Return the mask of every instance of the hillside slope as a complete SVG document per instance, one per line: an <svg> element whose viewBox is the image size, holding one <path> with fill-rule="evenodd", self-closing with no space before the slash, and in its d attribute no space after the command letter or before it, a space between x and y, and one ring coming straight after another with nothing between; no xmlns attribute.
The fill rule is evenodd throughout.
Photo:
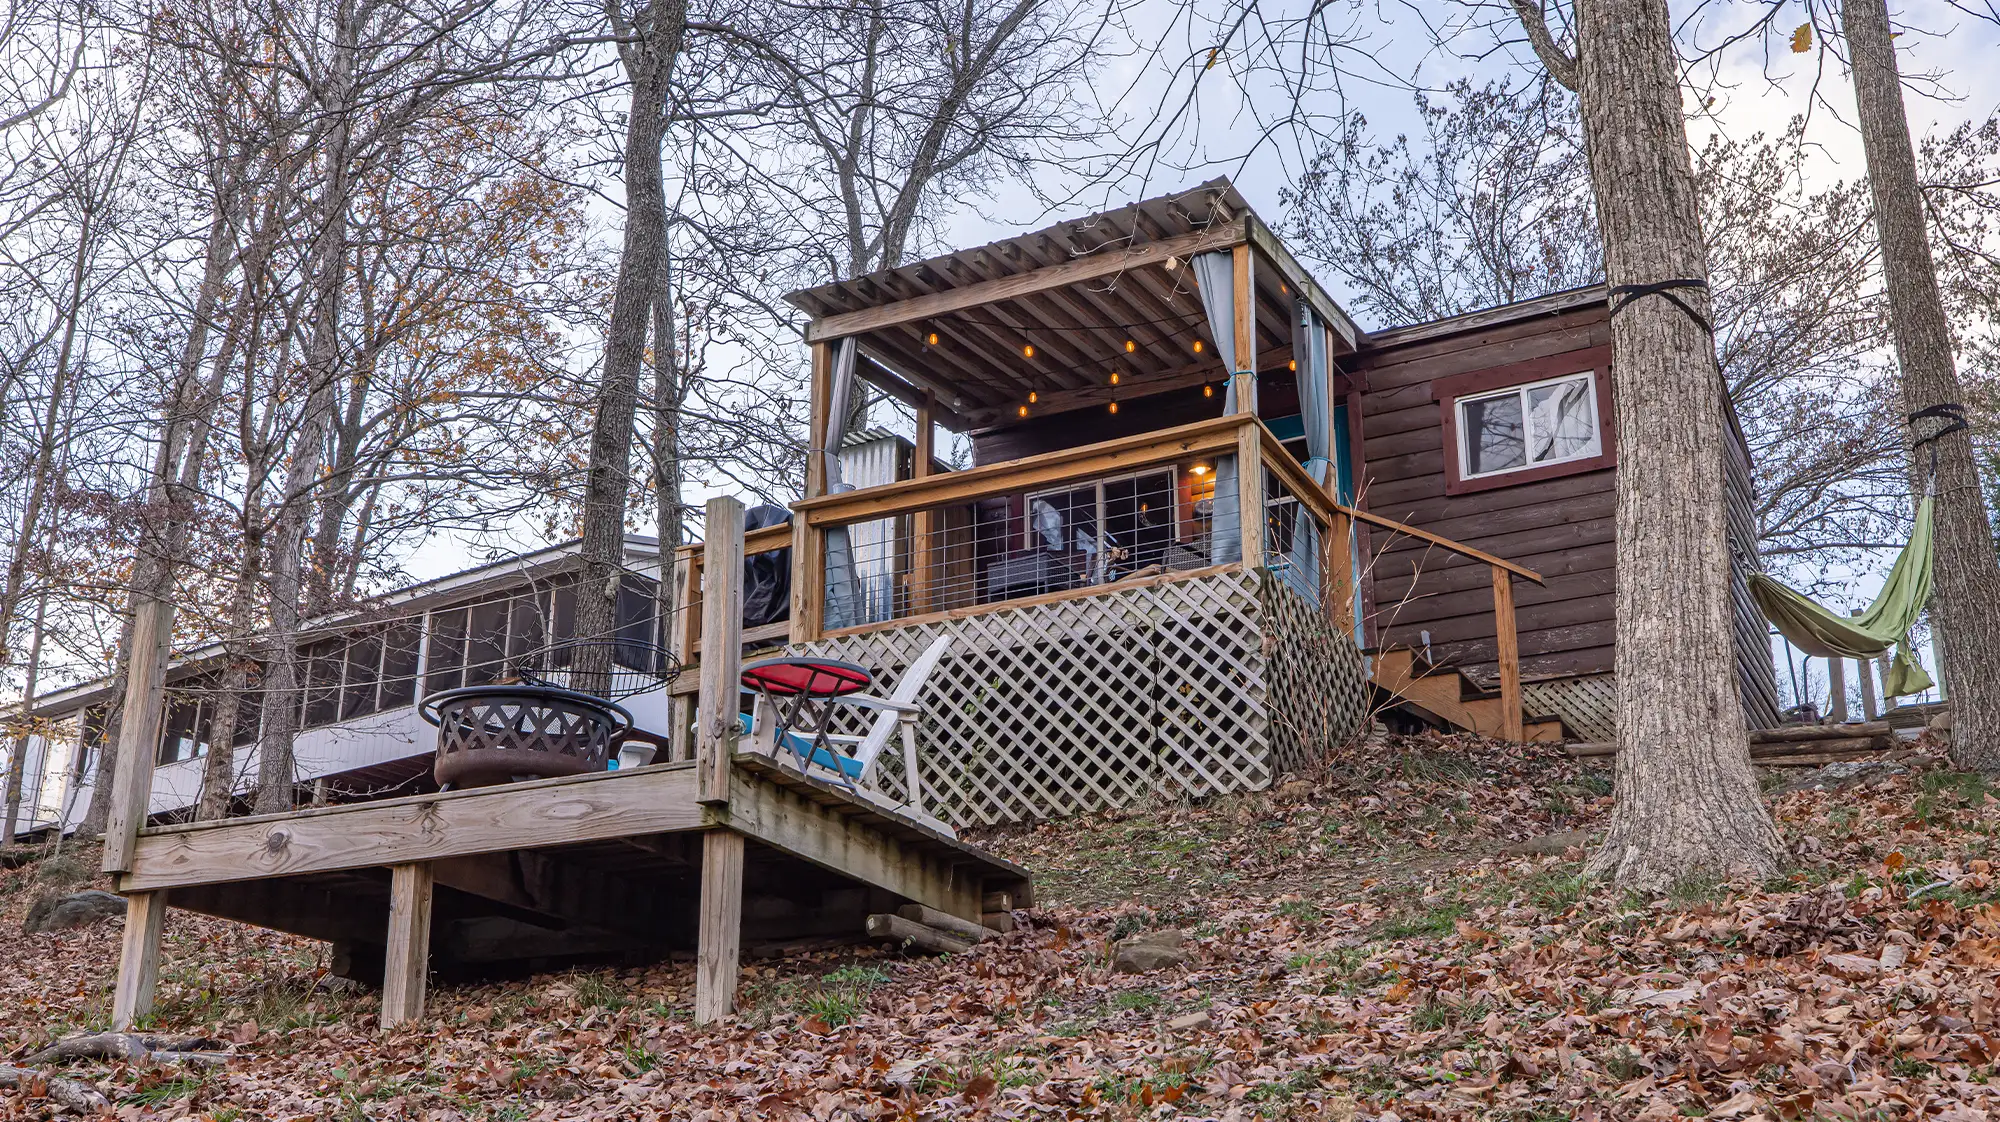
<svg viewBox="0 0 2000 1122"><path fill-rule="evenodd" d="M1994 965L2000 965L2000 897L1987 860L2000 804L1980 778L1920 767L1841 790L1775 794L1772 803L1799 863L1770 885L1689 884L1661 901L1626 899L1579 879L1584 835L1608 808L1608 776L1548 751L1429 739L1361 750L1275 792L992 832L975 839L1035 870L1043 906L1019 932L947 960L860 949L747 967L741 1016L711 1031L687 1023L693 976L687 965L549 975L511 983L436 987L427 1024L384 1036L375 1031L372 994L349 991L325 973L323 946L178 913L169 916L156 1029L209 1034L234 1054L218 1069L74 1063L61 1072L96 1084L126 1117L246 1119L931 1118L1982 1118L2000 1105ZM0 875L0 1050L15 1058L64 1033L102 1026L118 948L118 920L57 935L22 936L19 922L36 894L88 868L67 856ZM1184 934L1187 963L1131 975L1112 971L1114 941L1170 926ZM0 1116L42 1117L56 1108L29 1091L0 1092Z"/></svg>

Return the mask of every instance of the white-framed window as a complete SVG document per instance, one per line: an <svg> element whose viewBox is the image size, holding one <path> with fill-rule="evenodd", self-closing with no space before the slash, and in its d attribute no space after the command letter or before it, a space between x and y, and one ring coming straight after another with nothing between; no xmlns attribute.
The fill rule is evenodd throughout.
<svg viewBox="0 0 2000 1122"><path fill-rule="evenodd" d="M1587 371L1458 398L1455 403L1460 479L1480 478L1599 456L1603 451L1595 372Z"/></svg>

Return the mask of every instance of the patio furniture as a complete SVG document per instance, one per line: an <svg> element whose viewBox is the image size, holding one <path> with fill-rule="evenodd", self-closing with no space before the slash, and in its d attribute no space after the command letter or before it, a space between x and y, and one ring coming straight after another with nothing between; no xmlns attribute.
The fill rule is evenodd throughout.
<svg viewBox="0 0 2000 1122"><path fill-rule="evenodd" d="M854 679L853 672L869 675L864 667L821 659L773 659L745 666L743 684L757 694L755 713L742 716L744 730L766 755L774 755L780 744L792 753L804 772L816 767L831 773L851 791L862 781L891 737L901 731L910 807L922 804L916 761L916 724L922 710L916 700L954 639L948 634L936 637L905 670L891 695L884 697L860 693L870 681ZM834 704L872 710L877 714L864 735L838 734L826 731ZM828 675L816 682L822 692L810 698L806 691L814 673ZM834 674L848 675L838 689L831 689Z"/></svg>
<svg viewBox="0 0 2000 1122"><path fill-rule="evenodd" d="M446 789L487 786L516 780L579 775L604 771L615 742L633 725L629 712L612 702L576 691L530 683L470 686L427 696L418 708L423 718L440 730L433 776Z"/></svg>

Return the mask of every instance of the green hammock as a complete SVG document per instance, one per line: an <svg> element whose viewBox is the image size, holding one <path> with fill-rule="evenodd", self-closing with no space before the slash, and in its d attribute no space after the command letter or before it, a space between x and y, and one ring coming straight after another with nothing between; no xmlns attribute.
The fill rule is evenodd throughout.
<svg viewBox="0 0 2000 1122"><path fill-rule="evenodd" d="M1908 633L1930 597L1934 498L1927 494L1920 504L1910 540L1896 560L1882 590L1873 604L1859 615L1849 616L1832 612L1785 585L1759 572L1749 576L1750 593L1768 620L1799 649L1809 656L1860 658L1879 656L1893 644L1898 648L1883 688L1888 696L1910 696L1930 689L1934 682L1913 657Z"/></svg>

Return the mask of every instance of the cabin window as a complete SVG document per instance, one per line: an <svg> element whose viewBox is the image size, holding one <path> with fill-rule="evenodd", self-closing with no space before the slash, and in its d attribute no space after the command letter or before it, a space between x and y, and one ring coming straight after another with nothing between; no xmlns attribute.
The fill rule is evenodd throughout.
<svg viewBox="0 0 2000 1122"><path fill-rule="evenodd" d="M1460 477L1467 480L1601 456L1603 449L1594 373L1589 371L1502 390L1457 398L1456 403Z"/></svg>
<svg viewBox="0 0 2000 1122"><path fill-rule="evenodd" d="M162 765L201 757L207 754L212 712L212 699L206 691L183 693L170 693L156 762Z"/></svg>

